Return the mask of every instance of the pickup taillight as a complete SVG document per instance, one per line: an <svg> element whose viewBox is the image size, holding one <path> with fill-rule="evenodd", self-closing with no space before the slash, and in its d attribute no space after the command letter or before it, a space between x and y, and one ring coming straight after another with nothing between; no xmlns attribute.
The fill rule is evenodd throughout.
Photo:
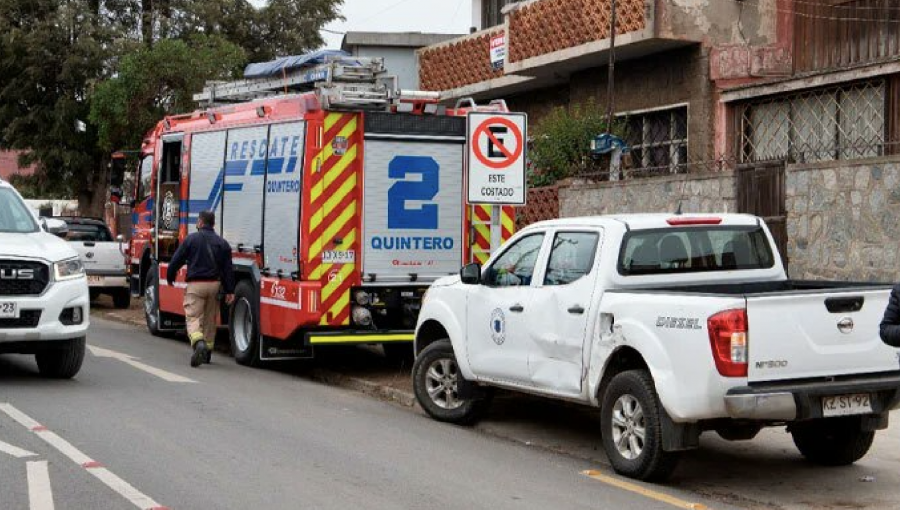
<svg viewBox="0 0 900 510"><path fill-rule="evenodd" d="M724 377L746 377L748 373L748 321L745 309L735 309L721 312L711 316L708 320L708 330L713 357L718 372Z"/></svg>

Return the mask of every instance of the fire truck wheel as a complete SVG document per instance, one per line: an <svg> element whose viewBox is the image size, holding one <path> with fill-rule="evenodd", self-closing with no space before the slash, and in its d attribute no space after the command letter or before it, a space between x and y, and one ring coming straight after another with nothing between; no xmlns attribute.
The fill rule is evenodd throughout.
<svg viewBox="0 0 900 510"><path fill-rule="evenodd" d="M145 283L144 304L145 321L149 332L154 336L163 336L159 328L160 324L160 313L157 299L158 295L158 271L157 266L153 265L148 272Z"/></svg>
<svg viewBox="0 0 900 510"><path fill-rule="evenodd" d="M237 285L235 292L235 300L230 315L229 328L230 332L231 348L235 359L238 364L249 366L255 366L259 364L259 313L258 294L251 282L244 280Z"/></svg>
<svg viewBox="0 0 900 510"><path fill-rule="evenodd" d="M388 343L382 344L383 351L387 360L393 365L395 365L407 370L411 368L415 358L412 344L408 342L401 342L397 343Z"/></svg>

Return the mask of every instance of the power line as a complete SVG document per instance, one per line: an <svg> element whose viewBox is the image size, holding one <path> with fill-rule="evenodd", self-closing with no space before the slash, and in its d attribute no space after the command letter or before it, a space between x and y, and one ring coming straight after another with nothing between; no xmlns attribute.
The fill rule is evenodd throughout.
<svg viewBox="0 0 900 510"><path fill-rule="evenodd" d="M844 17L826 16L803 13L796 10L780 9L777 5L771 6L764 5L758 1L748 0L725 0L738 4L748 4L757 7L762 10L784 14L788 14L807 19L816 19L821 20L849 22L847 21L882 23L900 23L900 18L896 19L853 17ZM799 0L794 0L793 3L799 3L822 6L822 4L818 4L810 2L803 2ZM891 9L885 8L885 10L892 11Z"/></svg>

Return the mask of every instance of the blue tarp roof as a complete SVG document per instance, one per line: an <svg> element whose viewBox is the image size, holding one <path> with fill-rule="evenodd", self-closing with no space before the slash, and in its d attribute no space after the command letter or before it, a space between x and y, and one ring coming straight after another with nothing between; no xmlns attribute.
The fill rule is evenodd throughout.
<svg viewBox="0 0 900 510"><path fill-rule="evenodd" d="M327 57L336 56L350 56L350 54L341 50L321 50L309 54L283 57L272 61L259 63L251 63L244 69L244 78L257 78L274 76L278 76L285 72L290 72L297 69L313 66L325 63Z"/></svg>

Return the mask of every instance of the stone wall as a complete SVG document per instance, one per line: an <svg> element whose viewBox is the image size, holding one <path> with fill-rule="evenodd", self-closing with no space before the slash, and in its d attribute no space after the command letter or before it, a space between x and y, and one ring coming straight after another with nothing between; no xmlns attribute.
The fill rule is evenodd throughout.
<svg viewBox="0 0 900 510"><path fill-rule="evenodd" d="M735 182L733 174L729 172L692 174L595 183L573 180L560 187L560 217L611 214L665 212L675 213L681 201L683 213L700 212L732 212L736 211Z"/></svg>
<svg viewBox="0 0 900 510"><path fill-rule="evenodd" d="M900 160L897 156L855 162L837 162L788 166L786 173L786 199L789 265L792 278L855 281L900 281Z"/></svg>

